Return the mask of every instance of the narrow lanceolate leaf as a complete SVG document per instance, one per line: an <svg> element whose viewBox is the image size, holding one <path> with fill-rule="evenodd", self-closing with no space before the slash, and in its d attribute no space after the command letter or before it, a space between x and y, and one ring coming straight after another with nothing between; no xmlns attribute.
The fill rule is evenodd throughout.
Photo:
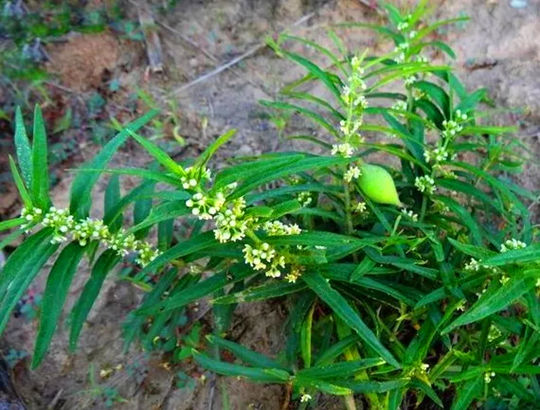
<svg viewBox="0 0 540 410"><path fill-rule="evenodd" d="M44 229L31 236L14 251L7 260L0 276L0 334L2 333L9 319L11 312L32 281L45 263L58 247L58 245L49 243L53 233L51 229Z"/></svg>
<svg viewBox="0 0 540 410"><path fill-rule="evenodd" d="M166 263L188 255L192 253L200 251L209 247L217 243L212 232L208 232L191 238L179 243L166 251L155 259L143 269L143 272L151 272L162 267Z"/></svg>
<svg viewBox="0 0 540 410"><path fill-rule="evenodd" d="M233 129L228 131L222 135L218 138L205 149L203 153L201 153L199 157L196 161L194 165L195 167L200 168L204 167L209 160L220 147L227 142L235 135L236 131L237 130Z"/></svg>
<svg viewBox="0 0 540 410"><path fill-rule="evenodd" d="M312 355L312 333L313 315L316 304L314 303L305 318L301 326L300 333L300 346L301 356L304 364L304 368L308 368L311 367Z"/></svg>
<svg viewBox="0 0 540 410"><path fill-rule="evenodd" d="M493 292L486 292L473 306L445 328L443 329L442 333L448 333L454 328L478 321L511 305L517 299L534 287L536 283L535 279L531 277L517 279L512 279L495 291Z"/></svg>
<svg viewBox="0 0 540 410"><path fill-rule="evenodd" d="M174 174L180 175L184 175L185 173L181 166L180 166L164 151L152 142L140 136L133 131L127 128L128 133L142 146L146 149L151 156L162 165L165 169Z"/></svg>
<svg viewBox="0 0 540 410"><path fill-rule="evenodd" d="M474 399L482 394L483 377L474 377L463 385L458 391L458 396L456 401L452 405L451 410L465 410L469 409L471 404Z"/></svg>
<svg viewBox="0 0 540 410"><path fill-rule="evenodd" d="M228 284L244 278L252 273L251 270L245 267L240 267L234 272L222 272L215 274L209 278L196 283L188 288L183 292L169 297L162 302L135 311L136 314L143 315L153 313L160 310L163 311L168 311L182 307L194 301L204 297L222 288ZM228 278L228 273L232 273L232 278Z"/></svg>
<svg viewBox="0 0 540 410"><path fill-rule="evenodd" d="M10 155L9 158L10 168L14 181L24 205L28 209L32 209L32 200L30 195L19 173L16 165L12 157Z"/></svg>
<svg viewBox="0 0 540 410"><path fill-rule="evenodd" d="M36 105L34 116L33 143L32 152L32 165L33 169L31 195L36 205L43 209L47 209L50 202L49 195L49 182L48 163L47 158L48 154L47 145L47 139L44 121L42 116L41 109Z"/></svg>
<svg viewBox="0 0 540 410"><path fill-rule="evenodd" d="M111 175L105 192L104 201L104 215L108 215L115 207L119 203L121 199L120 184L120 180L119 175ZM108 224L110 232L116 232L121 227L123 222L121 212L119 216L112 222Z"/></svg>
<svg viewBox="0 0 540 410"><path fill-rule="evenodd" d="M262 285L251 287L238 292L218 297L211 302L214 304L229 304L247 302L262 300L266 300L298 292L306 288L305 283L291 283L284 281L277 281L275 282L271 281Z"/></svg>
<svg viewBox="0 0 540 410"><path fill-rule="evenodd" d="M25 219L23 218L14 218L16 219L12 219L0 222L0 231L6 230L15 227L22 225L25 221Z"/></svg>
<svg viewBox="0 0 540 410"><path fill-rule="evenodd" d="M274 360L262 354L249 349L241 345L214 335L208 335L207 338L210 343L214 345L228 350L234 354L237 358L250 365L262 368L284 368Z"/></svg>
<svg viewBox="0 0 540 410"><path fill-rule="evenodd" d="M313 368L298 370L297 377L320 379L318 378L325 379L332 378L330 379L343 378L351 378L355 376L358 371L369 368L382 365L386 363L385 361L379 358L368 358L364 359L350 361L331 364L330 365L311 367Z"/></svg>
<svg viewBox="0 0 540 410"><path fill-rule="evenodd" d="M289 381L290 377L289 373L281 369L273 369L249 367L233 364L216 360L209 357L194 350L193 351L193 357L199 365L216 373L227 376L231 376L246 377L256 382L277 383L284 383Z"/></svg>
<svg viewBox="0 0 540 410"><path fill-rule="evenodd" d="M15 121L15 132L14 139L17 158L26 187L29 188L32 186L32 176L33 172L32 159L32 150L27 134L20 107L17 107Z"/></svg>
<svg viewBox="0 0 540 410"><path fill-rule="evenodd" d="M483 264L490 266L501 266L514 263L521 263L536 262L540 261L540 243L536 243L520 249L510 250L503 253L497 254L482 261Z"/></svg>
<svg viewBox="0 0 540 410"><path fill-rule="evenodd" d="M320 273L311 273L302 275L302 278L313 291L327 304L333 309L333 311L353 329L367 345L377 353L389 364L397 368L401 366L390 352L386 349L373 333L362 320L355 310L350 306L348 302L341 294L334 290Z"/></svg>
<svg viewBox="0 0 540 410"><path fill-rule="evenodd" d="M79 172L74 180L71 191L70 206L70 210L76 219L87 217L91 204L91 195L92 189L100 176L100 172ZM146 114L126 126L126 128L118 134L104 146L100 153L90 162L82 168L100 169L104 169L119 148L126 140L129 136L128 129L135 132L143 126L155 116L159 111L153 110Z"/></svg>
<svg viewBox="0 0 540 410"><path fill-rule="evenodd" d="M71 324L69 345L71 349L75 350L80 333L88 315L97 297L107 275L121 258L112 250L107 250L100 255L93 267L90 278L88 279L82 292L71 313Z"/></svg>
<svg viewBox="0 0 540 410"><path fill-rule="evenodd" d="M64 248L58 257L50 272L44 293L42 302L39 326L32 363L32 368L37 367L43 359L48 349L57 325L71 283L75 273L84 253L85 248L80 246L77 242L73 242Z"/></svg>

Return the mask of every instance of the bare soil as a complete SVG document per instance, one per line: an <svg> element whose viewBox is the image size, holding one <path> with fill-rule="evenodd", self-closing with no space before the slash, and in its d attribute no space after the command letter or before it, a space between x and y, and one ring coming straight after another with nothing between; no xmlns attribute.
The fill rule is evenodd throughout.
<svg viewBox="0 0 540 410"><path fill-rule="evenodd" d="M314 0L188 0L180 2L165 15L156 16L164 53L165 74L151 75L147 69L143 44L120 38L112 33L72 35L65 43L50 46L49 69L57 74L59 84L69 89L65 98L83 98L93 91L106 89L108 80L117 79L121 90L107 96L110 113L121 114L134 90L144 89L162 108L180 119L180 132L187 146L175 148L178 155L196 155L215 136L230 128L238 129L237 137L220 152L220 161L226 161L231 155L248 155L279 149L303 147L279 138L266 112L258 103L258 99L273 99L282 85L302 75L302 69L276 56L267 48L261 47L233 67L187 88L187 84L262 42L266 35L286 30L332 47L324 29L327 24L348 21L376 22L381 19L376 12L357 0L318 1ZM191 363L172 369L163 359L143 353L135 347L124 355L119 318L125 317L141 297L140 292L128 284L110 280L99 299L83 332L80 349L73 354L67 351L66 325L62 323L46 360L39 369L30 372L28 359L19 360L14 369L14 380L30 409L101 409L107 407L102 394L105 387L114 388L126 401L113 404L117 409L220 409L223 391L227 392L231 409L280 409L285 401L285 392L281 387L256 384L231 378L225 379L204 374ZM486 87L497 105L504 108L494 119L497 123L516 125L533 161L516 179L528 189L540 190L538 161L540 157L540 0L529 0L525 8L513 8L509 0L438 0L433 2L436 17L470 16L470 22L451 27L438 34L453 47L457 55L455 64L461 77L470 88ZM274 356L284 344L282 327L285 320L285 307L278 303L247 304L238 309L230 337L257 350ZM20 317L12 319L1 343L5 354L9 349L32 352L37 323ZM381 50L384 46L367 30L340 30L340 34L351 49ZM60 170L61 179L54 191L56 204L66 204L70 175ZM286 133L321 133L313 125L293 116ZM114 165L141 165L145 158L128 146ZM196 378L195 388L176 388L175 372L182 370ZM5 215L15 213L15 197L8 192L0 201L0 210ZM73 304L87 276L87 270L82 269L72 289L67 308ZM80 144L78 160L89 158L97 149L90 142ZM325 398L320 405L321 409L343 408L341 402ZM89 384L89 368L94 368L98 388ZM132 3L126 2L128 13L136 18L137 13ZM43 288L43 278L32 286L38 294ZM295 46L303 53L313 53L307 47ZM101 370L111 371L107 378L98 376ZM190 37L192 45L182 39L181 35ZM171 130L164 138L174 141ZM100 185L96 194L101 196L104 188ZM307 16L302 24L293 24ZM412 1L395 1L406 5ZM288 408L297 408L292 401Z"/></svg>

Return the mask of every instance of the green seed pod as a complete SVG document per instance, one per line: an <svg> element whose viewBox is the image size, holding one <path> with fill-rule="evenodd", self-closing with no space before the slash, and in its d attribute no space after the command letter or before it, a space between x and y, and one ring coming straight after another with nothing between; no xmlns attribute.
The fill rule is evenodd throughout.
<svg viewBox="0 0 540 410"><path fill-rule="evenodd" d="M365 195L374 202L399 206L401 205L392 176L383 168L379 166L368 164L363 164L361 167L361 174L357 181L359 186Z"/></svg>

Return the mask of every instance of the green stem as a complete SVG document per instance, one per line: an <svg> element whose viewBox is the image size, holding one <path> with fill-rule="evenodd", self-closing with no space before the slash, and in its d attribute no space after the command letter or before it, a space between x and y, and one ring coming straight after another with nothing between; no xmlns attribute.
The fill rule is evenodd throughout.
<svg viewBox="0 0 540 410"><path fill-rule="evenodd" d="M353 228L351 210L351 203L349 185L345 180L344 182L344 195L345 217L345 230L348 235L352 234L354 230Z"/></svg>

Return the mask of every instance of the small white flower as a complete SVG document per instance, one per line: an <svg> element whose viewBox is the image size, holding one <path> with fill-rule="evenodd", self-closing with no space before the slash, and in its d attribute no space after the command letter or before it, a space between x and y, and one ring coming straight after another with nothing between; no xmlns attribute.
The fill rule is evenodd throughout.
<svg viewBox="0 0 540 410"><path fill-rule="evenodd" d="M287 225L279 221L268 221L263 225L263 229L267 232L269 236L277 236L292 235L296 235L301 233L301 228L297 224Z"/></svg>
<svg viewBox="0 0 540 410"><path fill-rule="evenodd" d="M524 248L528 245L527 244L514 238L507 240L501 245L500 252L503 253L509 250L512 250Z"/></svg>
<svg viewBox="0 0 540 410"><path fill-rule="evenodd" d="M398 111L407 111L407 102L402 100L397 100L391 107L391 109Z"/></svg>
<svg viewBox="0 0 540 410"><path fill-rule="evenodd" d="M332 155L339 155L345 158L350 158L354 154L355 150L353 146L351 144L347 143L342 143L344 144L336 144L332 145L332 152L331 150Z"/></svg>
<svg viewBox="0 0 540 410"><path fill-rule="evenodd" d="M312 396L306 393L302 394L302 395L300 399L300 402L305 403L310 402L308 401L312 400Z"/></svg>
<svg viewBox="0 0 540 410"><path fill-rule="evenodd" d="M476 259L472 258L471 259L467 264L466 264L464 269L467 271L471 272L475 272L479 271L481 266L479 262Z"/></svg>
<svg viewBox="0 0 540 410"><path fill-rule="evenodd" d="M489 384L491 382L492 378L496 376L496 373L494 372L486 372L484 375L484 379L485 383Z"/></svg>
<svg viewBox="0 0 540 410"><path fill-rule="evenodd" d="M350 166L344 175L344 179L345 181L350 183L353 179L357 179L359 178L361 174L361 169L356 166Z"/></svg>
<svg viewBox="0 0 540 410"><path fill-rule="evenodd" d="M304 207L306 207L313 202L313 198L310 192L306 191L303 192L301 192L297 195L297 199L300 204Z"/></svg>
<svg viewBox="0 0 540 410"><path fill-rule="evenodd" d="M367 208L367 206L365 202L358 202L354 208L353 209L354 212L360 214L366 212Z"/></svg>
<svg viewBox="0 0 540 410"><path fill-rule="evenodd" d="M403 215L410 219L414 222L417 222L418 220L418 215L411 210L402 209L401 212Z"/></svg>
<svg viewBox="0 0 540 410"><path fill-rule="evenodd" d="M436 188L434 179L430 176L426 175L425 176L417 177L415 179L415 185L418 190L423 193L427 193L429 195L433 194L435 192Z"/></svg>

